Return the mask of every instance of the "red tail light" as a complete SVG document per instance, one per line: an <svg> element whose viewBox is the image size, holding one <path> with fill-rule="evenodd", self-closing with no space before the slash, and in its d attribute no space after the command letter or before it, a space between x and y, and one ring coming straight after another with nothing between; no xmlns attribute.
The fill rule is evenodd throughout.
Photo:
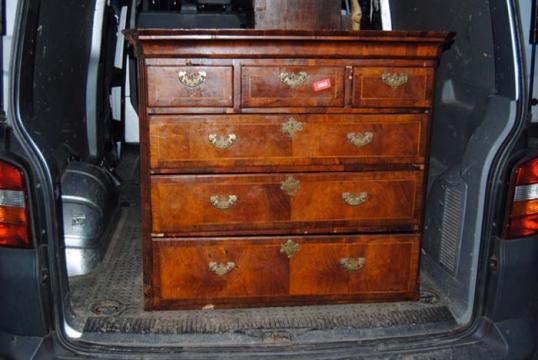
<svg viewBox="0 0 538 360"><path fill-rule="evenodd" d="M29 220L27 204L27 192L23 172L18 168L10 164L4 162L0 162L0 246L27 248L31 247L29 231Z"/></svg>
<svg viewBox="0 0 538 360"><path fill-rule="evenodd" d="M509 214L507 224L505 238L513 238L524 237L538 234L538 158L534 158L517 165L513 179L513 195L509 209Z"/></svg>

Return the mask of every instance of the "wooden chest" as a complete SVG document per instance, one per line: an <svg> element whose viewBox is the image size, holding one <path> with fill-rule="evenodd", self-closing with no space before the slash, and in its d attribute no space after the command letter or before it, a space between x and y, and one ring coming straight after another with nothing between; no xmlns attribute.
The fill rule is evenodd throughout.
<svg viewBox="0 0 538 360"><path fill-rule="evenodd" d="M342 5L340 1L330 0L253 0L255 19L255 29L266 29L319 30L342 30L341 23L342 16L341 13Z"/></svg>
<svg viewBox="0 0 538 360"><path fill-rule="evenodd" d="M451 36L446 33L370 32L331 32L138 30L125 33L135 46L139 68L142 217L144 249L145 309L174 309L259 306L407 299L416 299L424 191L435 68L443 45Z"/></svg>

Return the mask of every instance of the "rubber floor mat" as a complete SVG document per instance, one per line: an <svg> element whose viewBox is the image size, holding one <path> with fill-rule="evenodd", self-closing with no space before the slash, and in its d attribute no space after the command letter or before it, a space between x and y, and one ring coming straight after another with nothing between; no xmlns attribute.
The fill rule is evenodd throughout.
<svg viewBox="0 0 538 360"><path fill-rule="evenodd" d="M224 311L186 314L179 316L175 314L165 319L160 317L148 318L116 317L88 317L83 332L158 334L176 335L181 334L210 334L230 332L239 332L247 330L292 329L325 330L330 329L353 328L392 327L412 324L417 325L426 324L434 322L453 322L452 316L446 307L436 307L407 310L392 310L385 312L381 312L355 308L349 309L354 305L347 305L340 308L334 308L330 306L323 311L306 307L302 309L290 307L261 312L256 309L239 313L225 313Z"/></svg>

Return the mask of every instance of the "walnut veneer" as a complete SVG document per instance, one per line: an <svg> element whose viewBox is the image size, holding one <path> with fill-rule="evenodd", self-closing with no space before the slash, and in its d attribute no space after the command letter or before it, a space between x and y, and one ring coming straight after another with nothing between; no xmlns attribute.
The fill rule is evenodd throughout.
<svg viewBox="0 0 538 360"><path fill-rule="evenodd" d="M139 73L142 221L143 228L145 309L174 309L258 306L406 299L416 299L424 192L435 69L442 47L453 34L433 32L313 32L297 31L139 30L126 32L127 38L135 45Z"/></svg>

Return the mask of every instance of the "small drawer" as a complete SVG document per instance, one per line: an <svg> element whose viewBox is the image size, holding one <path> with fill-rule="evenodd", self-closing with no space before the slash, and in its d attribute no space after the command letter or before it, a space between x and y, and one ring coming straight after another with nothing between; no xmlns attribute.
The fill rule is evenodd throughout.
<svg viewBox="0 0 538 360"><path fill-rule="evenodd" d="M289 274L289 263L287 258L280 253L280 244L271 242L255 244L249 242L228 240L212 240L200 239L192 241L188 240L159 240L153 241L153 268L155 291L154 296L162 300L195 300L208 301L206 305L217 299L272 296L288 294Z"/></svg>
<svg viewBox="0 0 538 360"><path fill-rule="evenodd" d="M388 172L338 173L315 173L248 175L215 175L151 176L152 231L159 234L181 236L190 234L197 235L254 234L260 231L272 234L283 233L311 233L336 232L417 230L420 222L420 211L422 204L422 190L423 174L419 171L394 171Z"/></svg>
<svg viewBox="0 0 538 360"><path fill-rule="evenodd" d="M146 66L147 78L147 91L148 107L229 107L233 106L232 75L233 71L231 66Z"/></svg>
<svg viewBox="0 0 538 360"><path fill-rule="evenodd" d="M294 66L244 66L242 70L242 81L241 85L242 97L242 106L247 108L252 107L340 107L344 105L344 67Z"/></svg>
<svg viewBox="0 0 538 360"><path fill-rule="evenodd" d="M354 67L353 76L352 105L358 107L412 107L427 108L432 106L431 100L433 92L433 80L434 70L431 68L407 68L395 67L391 68L387 67L372 68Z"/></svg>
<svg viewBox="0 0 538 360"><path fill-rule="evenodd" d="M305 168L315 166L330 170L339 166L357 166L365 164L399 164L424 162L427 127L429 116L424 114L378 115L225 115L203 116L152 116L149 121L150 141L150 164L152 169L165 169L181 172L227 171L240 172L259 169L270 170L274 167L294 168L301 166Z"/></svg>

